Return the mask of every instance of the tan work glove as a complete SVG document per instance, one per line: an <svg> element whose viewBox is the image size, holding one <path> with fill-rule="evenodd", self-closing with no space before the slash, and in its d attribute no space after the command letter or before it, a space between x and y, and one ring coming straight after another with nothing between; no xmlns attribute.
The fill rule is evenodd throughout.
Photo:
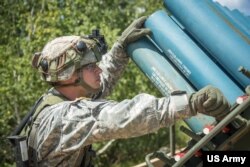
<svg viewBox="0 0 250 167"><path fill-rule="evenodd" d="M192 94L189 98L189 104L191 108L191 111L195 114L198 112L215 117L217 120L221 120L225 115L229 113L230 105L226 98L223 95L220 90L211 86L206 86L197 92Z"/></svg>
<svg viewBox="0 0 250 167"><path fill-rule="evenodd" d="M118 42L125 48L128 44L137 40L143 36L148 35L150 33L150 29L144 28L143 29L143 25L147 18L148 17L144 16L140 18L139 18L132 22L132 24L124 30L121 36L119 37Z"/></svg>

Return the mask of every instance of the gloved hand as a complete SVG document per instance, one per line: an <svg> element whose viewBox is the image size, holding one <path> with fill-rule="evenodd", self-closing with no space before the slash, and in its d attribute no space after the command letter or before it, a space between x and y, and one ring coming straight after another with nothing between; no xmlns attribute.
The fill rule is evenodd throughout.
<svg viewBox="0 0 250 167"><path fill-rule="evenodd" d="M189 98L189 103L191 110L194 115L198 112L208 115L212 116L219 120L223 118L225 115L229 113L230 104L229 103L225 97L223 95L220 90L211 86L207 86L197 92L192 94Z"/></svg>
<svg viewBox="0 0 250 167"><path fill-rule="evenodd" d="M125 29L120 37L119 36L118 42L125 48L128 44L137 40L141 37L146 35L150 33L150 29L144 28L143 29L143 25L147 18L148 17L144 16L140 18L133 21L131 25Z"/></svg>

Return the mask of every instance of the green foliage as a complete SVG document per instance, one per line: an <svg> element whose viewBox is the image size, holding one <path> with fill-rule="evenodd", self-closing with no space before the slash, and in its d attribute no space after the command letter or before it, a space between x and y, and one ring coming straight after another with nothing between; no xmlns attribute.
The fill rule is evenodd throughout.
<svg viewBox="0 0 250 167"><path fill-rule="evenodd" d="M140 0L135 1L131 0L40 0L36 1L32 0L2 0L0 7L0 30L1 34L0 41L0 74L1 80L0 95L0 131L1 137L0 166L10 166L14 162L12 153L10 149L10 145L6 138L29 110L36 100L48 87L45 83L41 82L39 75L31 67L31 63L32 54L41 50L48 41L56 37L66 35L76 35L89 34L93 28L100 28L102 33L106 36L107 43L111 46L124 29L135 19L143 15L149 15L158 9L162 8L162 2L153 0L144 1ZM126 140L117 140L106 152L96 159L96 163L100 166L116 166L123 164L131 165L140 162L144 161L144 156L148 153L158 149L162 146L168 145L168 131L164 129L157 134L151 134L138 138ZM133 62L130 62L125 72L123 77L119 82L114 92L109 98L119 100L132 97L141 92L146 92L160 97L160 94L143 74L138 69ZM101 143L94 145L98 150L106 143Z"/></svg>

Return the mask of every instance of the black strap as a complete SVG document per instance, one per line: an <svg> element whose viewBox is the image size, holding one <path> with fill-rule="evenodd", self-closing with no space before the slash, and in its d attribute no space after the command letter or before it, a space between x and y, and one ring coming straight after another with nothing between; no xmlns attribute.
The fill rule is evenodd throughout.
<svg viewBox="0 0 250 167"><path fill-rule="evenodd" d="M93 167L92 162L92 158L96 156L96 154L94 150L92 150L92 145L87 145L89 146L85 146L84 156L81 163L81 167Z"/></svg>
<svg viewBox="0 0 250 167"><path fill-rule="evenodd" d="M30 119L34 113L38 105L42 102L43 96L41 96L35 103L32 107L31 109L25 116L22 120L21 122L16 128L12 134L12 136L17 135L19 135Z"/></svg>

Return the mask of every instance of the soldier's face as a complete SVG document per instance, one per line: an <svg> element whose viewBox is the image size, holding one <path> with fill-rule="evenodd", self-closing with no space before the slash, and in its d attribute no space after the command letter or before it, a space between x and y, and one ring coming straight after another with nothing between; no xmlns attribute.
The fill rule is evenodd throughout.
<svg viewBox="0 0 250 167"><path fill-rule="evenodd" d="M85 82L94 89L99 89L101 85L99 84L101 83L100 74L102 71L98 66L96 63L93 63L89 64L84 67L83 68L83 72L82 74Z"/></svg>

